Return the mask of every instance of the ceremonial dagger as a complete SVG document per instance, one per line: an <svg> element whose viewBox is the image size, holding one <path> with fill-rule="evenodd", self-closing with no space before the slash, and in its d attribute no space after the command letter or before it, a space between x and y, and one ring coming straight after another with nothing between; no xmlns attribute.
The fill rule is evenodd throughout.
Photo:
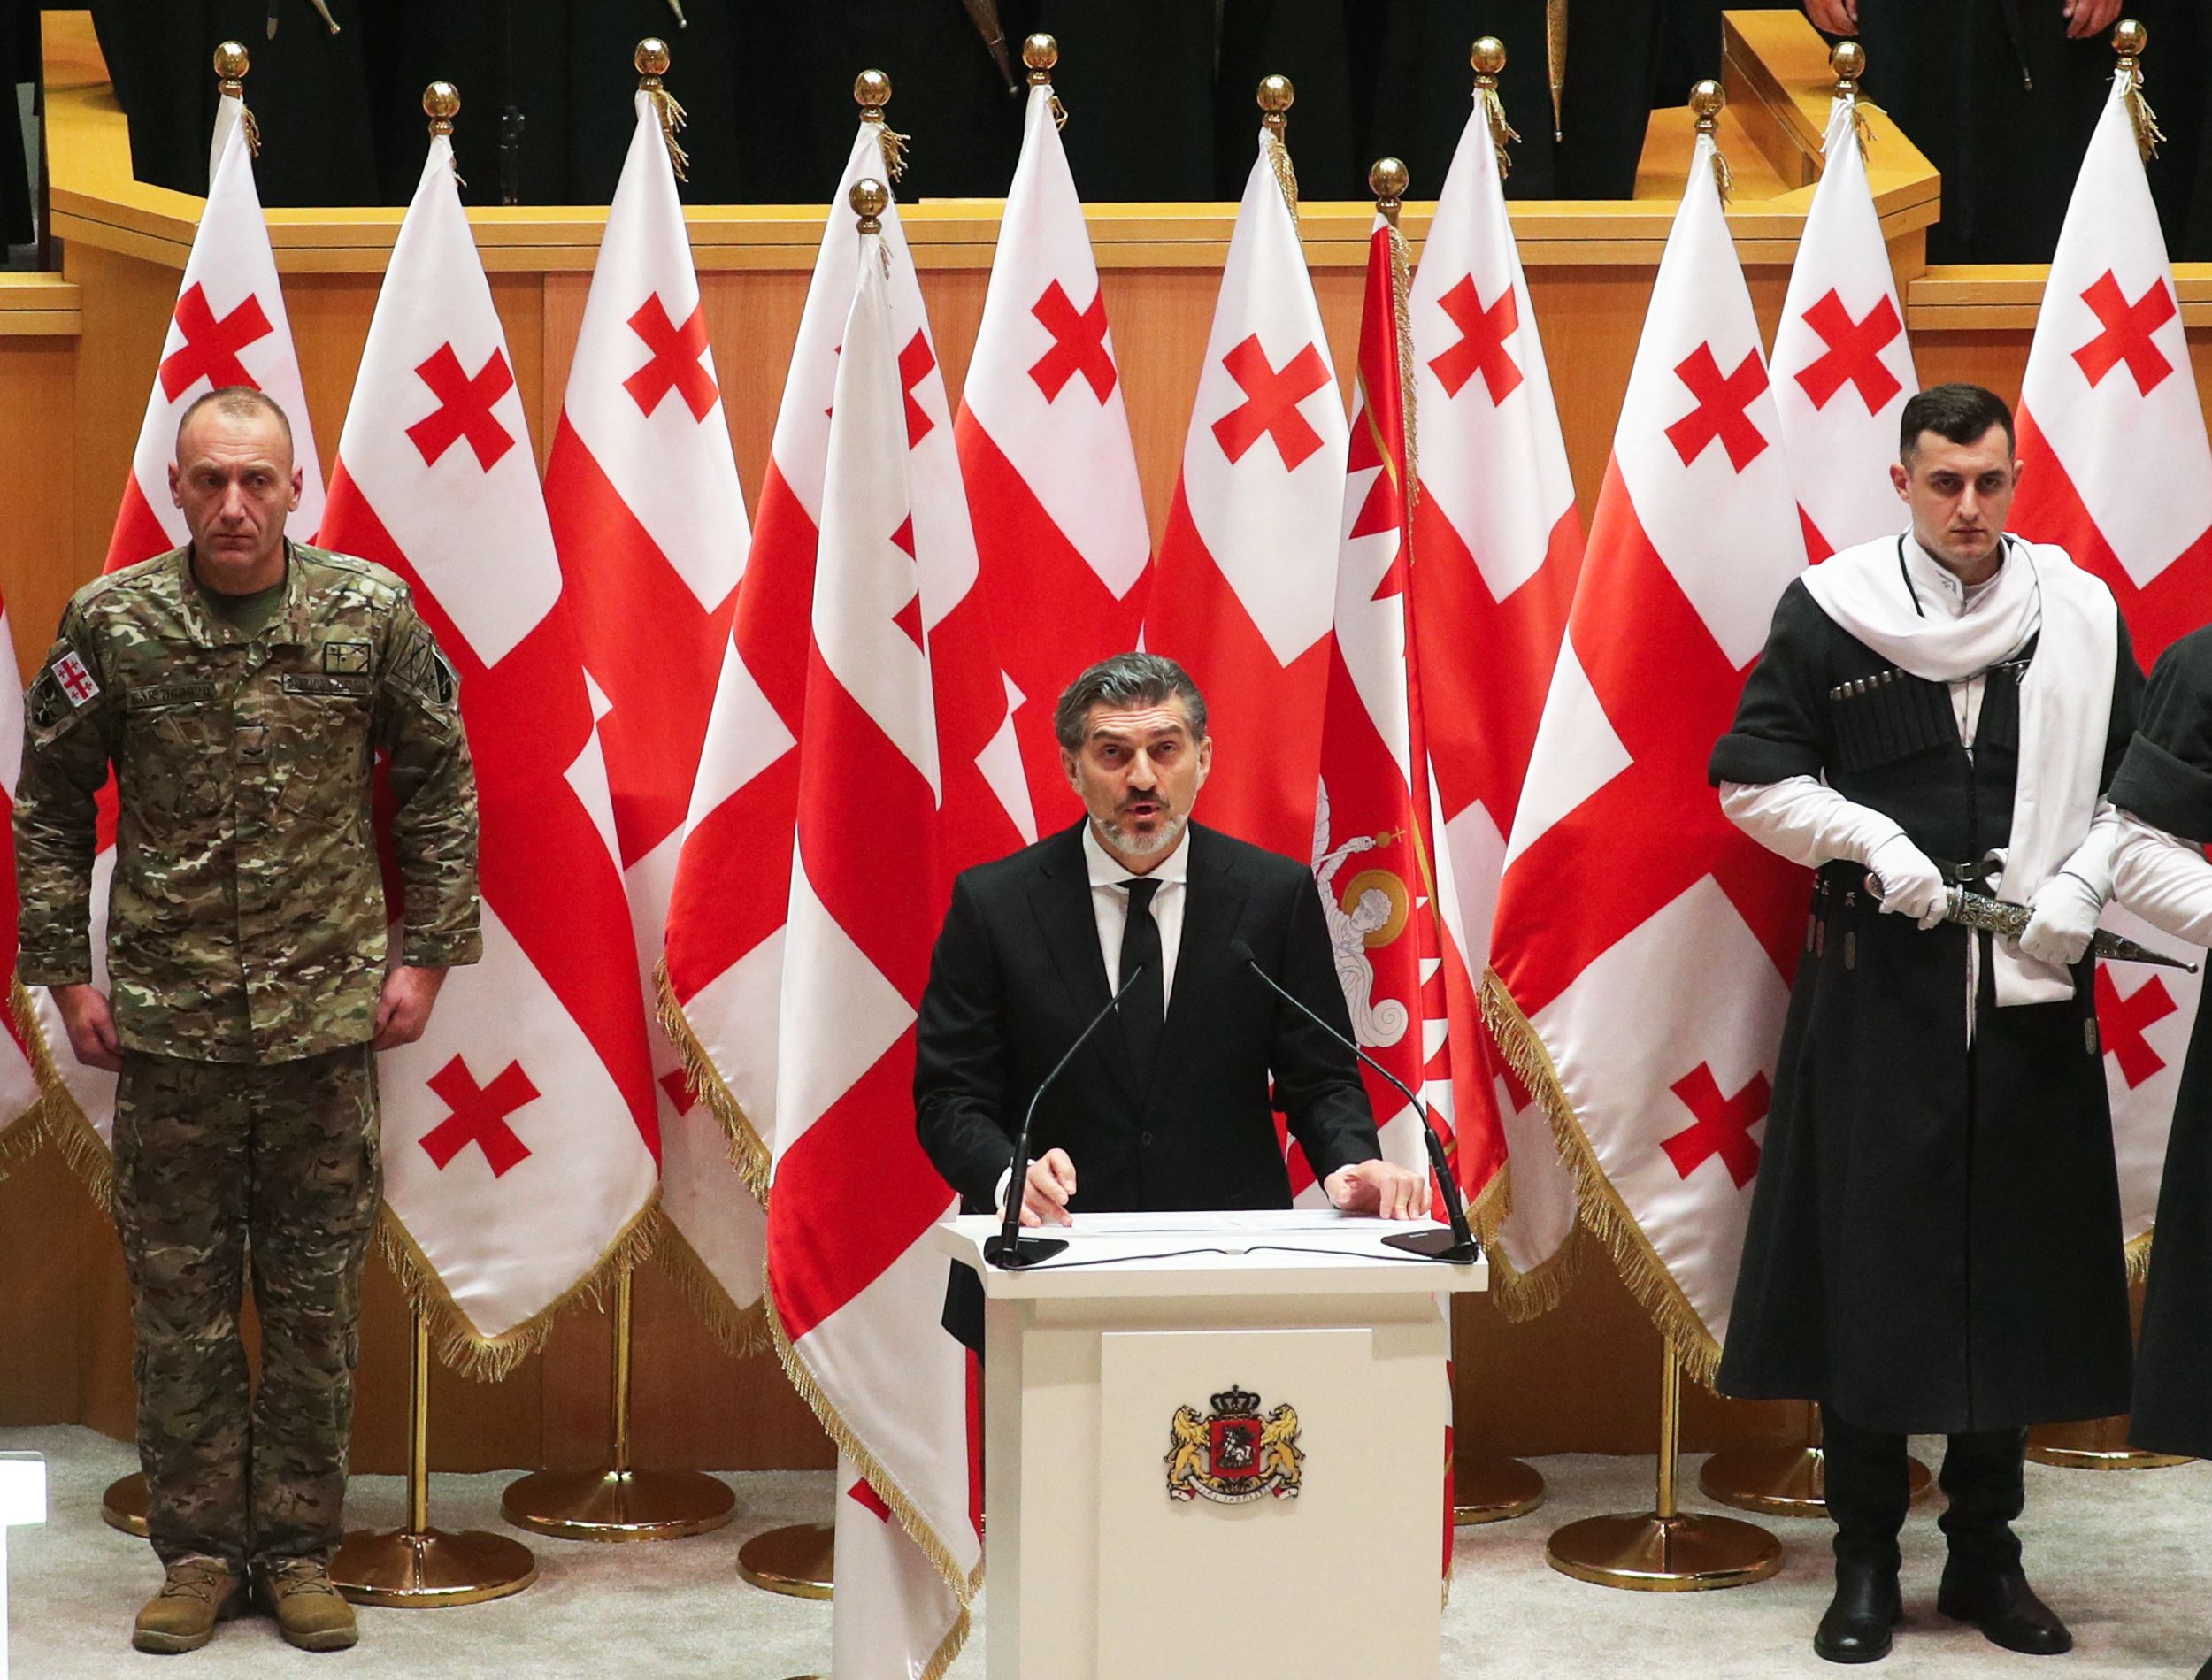
<svg viewBox="0 0 2212 1680"><path fill-rule="evenodd" d="M1944 921L1988 932L1996 937L2016 942L2028 925L2032 914L2030 907L1967 890L1964 886L1953 886L1947 891ZM2101 959L2139 963L2198 972L2198 963L2156 951L2100 927L2092 939L2089 953ZM1867 876L1867 891L1878 900L1882 896L1879 878L1871 873Z"/></svg>

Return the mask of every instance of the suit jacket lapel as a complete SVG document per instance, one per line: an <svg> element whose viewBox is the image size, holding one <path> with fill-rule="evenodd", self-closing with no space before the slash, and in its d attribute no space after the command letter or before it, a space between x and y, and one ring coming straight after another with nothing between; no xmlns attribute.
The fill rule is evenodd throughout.
<svg viewBox="0 0 2212 1680"><path fill-rule="evenodd" d="M1220 986L1232 981L1234 964L1225 950L1240 919L1247 896L1245 886L1228 867L1228 857L1208 831L1192 824L1186 842L1191 848L1186 886L1187 895L1173 988L1146 1100L1152 1092L1173 1087L1163 1082L1181 1077L1182 1065L1207 1029L1211 1001Z"/></svg>
<svg viewBox="0 0 2212 1680"><path fill-rule="evenodd" d="M1030 900L1046 947L1076 1009L1080 1022L1086 1023L1105 1006L1113 993L1102 955L1079 824L1056 838L1045 857L1042 875L1031 885ZM1102 1024L1087 1050L1110 1063L1126 1095L1133 1101L1137 1094L1116 1021Z"/></svg>

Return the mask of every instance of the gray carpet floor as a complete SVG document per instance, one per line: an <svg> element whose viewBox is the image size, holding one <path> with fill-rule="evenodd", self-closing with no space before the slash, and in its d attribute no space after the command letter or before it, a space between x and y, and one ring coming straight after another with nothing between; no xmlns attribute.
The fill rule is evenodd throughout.
<svg viewBox="0 0 2212 1680"><path fill-rule="evenodd" d="M772 1680L828 1671L830 1607L760 1592L736 1576L737 1546L763 1528L825 1516L832 1496L826 1473L735 1475L740 1517L717 1534L663 1545L608 1546L534 1539L541 1576L526 1592L500 1602L436 1611L364 1609L362 1645L343 1657L311 1658L283 1646L265 1618L227 1623L204 1652L159 1668L127 1649L130 1618L157 1579L150 1551L104 1525L96 1504L107 1482L135 1467L130 1450L85 1429L0 1430L0 1450L39 1451L50 1460L50 1523L10 1532L11 1630L16 1680L96 1680L144 1672L213 1680L313 1672L355 1677L523 1676L549 1680L687 1680L693 1676ZM1783 1572L1764 1584L1715 1593L1633 1594L1581 1584L1547 1568L1542 1548L1553 1528L1579 1516L1649 1505L1650 1461L1576 1456L1537 1461L1550 1485L1547 1505L1532 1518L1459 1531L1445 1632L1445 1674L1456 1676L1747 1680L1839 1673L1810 1654L1809 1638L1830 1589L1825 1524L1770 1518L1786 1551ZM2032 1576L2077 1631L2076 1653L2054 1661L2005 1653L1933 1612L1942 1544L1928 1506L1916 1511L1905 1537L1908 1621L1881 1676L2192 1676L2212 1647L2212 1465L2120 1475L2031 1468L2025 1538ZM434 1477L433 1523L500 1530L498 1499L508 1475ZM379 1529L399 1522L403 1489L396 1477L357 1481L349 1518ZM951 1672L959 1680L981 1680L979 1636Z"/></svg>

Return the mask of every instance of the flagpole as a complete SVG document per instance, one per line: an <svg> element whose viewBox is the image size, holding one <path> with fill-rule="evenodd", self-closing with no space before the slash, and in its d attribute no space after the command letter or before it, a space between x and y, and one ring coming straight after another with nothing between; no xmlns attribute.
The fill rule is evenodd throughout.
<svg viewBox="0 0 2212 1680"><path fill-rule="evenodd" d="M1699 1487L1707 1497L1725 1505L1765 1515L1818 1518L1828 1515L1824 1497L1824 1454L1817 1406L1809 1405L1803 1439L1782 1445L1739 1446L1711 1454L1700 1470ZM1926 1464L1916 1457L1908 1457L1909 1500L1916 1505L1929 1494L1934 1481Z"/></svg>
<svg viewBox="0 0 2212 1680"><path fill-rule="evenodd" d="M1624 1590L1654 1592L1713 1590L1750 1584L1774 1575L1781 1566L1781 1545L1763 1529L1734 1518L1678 1510L1677 1501L1679 1447L1681 1362L1671 1343L1663 1344L1655 1507L1652 1512L1591 1517L1556 1530L1547 1544L1547 1558L1553 1568L1578 1580Z"/></svg>
<svg viewBox="0 0 2212 1680"><path fill-rule="evenodd" d="M701 1471L641 1469L632 1464L631 1415L634 1331L634 1265L624 1265L618 1277L611 1397L611 1462L586 1470L543 1470L523 1477L506 1487L502 1500L503 1515L516 1526L556 1538L607 1542L664 1540L707 1533L727 1523L734 1514L734 1495L726 1484Z"/></svg>
<svg viewBox="0 0 2212 1680"><path fill-rule="evenodd" d="M347 1600L388 1607L442 1607L487 1601L518 1592L535 1580L535 1561L528 1548L507 1538L476 1530L448 1534L428 1525L428 1409L430 1357L428 1318L419 1301L412 1308L406 1524L385 1533L356 1532L344 1539L330 1568L331 1579Z"/></svg>

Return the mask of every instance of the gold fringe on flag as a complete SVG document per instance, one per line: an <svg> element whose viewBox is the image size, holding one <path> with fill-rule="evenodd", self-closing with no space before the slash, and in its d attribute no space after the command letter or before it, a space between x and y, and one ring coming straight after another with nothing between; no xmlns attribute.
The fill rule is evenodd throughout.
<svg viewBox="0 0 2212 1680"><path fill-rule="evenodd" d="M788 1378L841 1453L852 1460L952 1592L960 1608L954 1624L922 1670L920 1680L939 1680L956 1659L971 1631L971 1607L984 1582L984 1567L980 1560L972 1572L963 1572L949 1548L918 1510L910 1497L838 1412L791 1341L764 1282L764 1302L766 1324Z"/></svg>
<svg viewBox="0 0 2212 1680"><path fill-rule="evenodd" d="M34 1072L42 1093L41 1108L44 1135L82 1183L96 1207L104 1214L111 1207L112 1167L110 1150L61 1078L30 993L19 979L11 977L10 1006L21 1039L30 1054Z"/></svg>
<svg viewBox="0 0 2212 1680"><path fill-rule="evenodd" d="M582 1302L603 1311L606 1292L623 1270L635 1266L652 1254L664 1222L657 1185L642 1207L613 1240L590 1271L561 1296L528 1320L499 1336L487 1338L474 1328L388 1202L380 1212L377 1242L412 1309L420 1311L427 1321L431 1340L442 1362L471 1379L488 1382L503 1381L526 1357L542 1349L558 1315Z"/></svg>
<svg viewBox="0 0 2212 1680"><path fill-rule="evenodd" d="M763 1302L757 1300L749 1308L740 1308L689 1243L664 1208L652 1258L675 1285L720 1347L741 1358L765 1352L772 1346Z"/></svg>
<svg viewBox="0 0 2212 1680"><path fill-rule="evenodd" d="M678 181L687 181L688 154L675 137L687 121L687 113L675 96L665 89L662 81L670 65L670 52L664 40L649 36L640 41L634 53L634 64L640 75L639 90L648 95L655 105L672 167Z"/></svg>
<svg viewBox="0 0 2212 1680"><path fill-rule="evenodd" d="M1578 1186L1581 1221L1611 1249L1621 1277L1647 1311L1689 1375L1709 1388L1718 1366L1721 1348L1641 1232L1640 1225L1603 1173L1540 1039L1493 969L1486 972L1479 995L1484 1016L1508 1063L1542 1107Z"/></svg>
<svg viewBox="0 0 2212 1680"><path fill-rule="evenodd" d="M771 1153L768 1146L722 1078L691 1027L674 993L664 955L655 968L658 1019L682 1062L688 1086L695 1098L704 1102L721 1124L728 1139L733 1165L756 1196L765 1203L770 1183Z"/></svg>
<svg viewBox="0 0 2212 1680"><path fill-rule="evenodd" d="M2124 1250L2127 1278L2131 1285L2142 1283L2147 1277L2152 1257L2154 1231L2147 1231L2126 1243Z"/></svg>
<svg viewBox="0 0 2212 1680"><path fill-rule="evenodd" d="M1498 88L1498 79L1507 61L1504 44L1494 36L1479 37L1471 49L1470 63L1475 72L1474 99L1482 109L1492 142L1500 179L1509 176L1510 165L1508 143L1518 142L1521 137L1511 127L1506 116Z"/></svg>

